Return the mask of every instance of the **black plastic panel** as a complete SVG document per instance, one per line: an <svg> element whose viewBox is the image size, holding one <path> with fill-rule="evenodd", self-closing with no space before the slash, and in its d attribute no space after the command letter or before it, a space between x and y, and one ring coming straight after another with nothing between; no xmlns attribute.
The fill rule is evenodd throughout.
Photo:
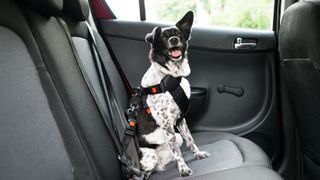
<svg viewBox="0 0 320 180"><path fill-rule="evenodd" d="M248 54L236 54L216 52L210 52L191 49L189 53L190 64L192 73L189 78L191 86L207 88L209 96L207 98L206 104L201 117L192 117L192 126L194 131L225 131L239 134L251 129L263 120L266 115L270 105L272 87L271 76L270 59L268 59L268 54L264 53ZM219 84L226 84L233 87L240 87L244 89L244 95L240 97L231 94L223 93L219 93L217 89Z"/></svg>

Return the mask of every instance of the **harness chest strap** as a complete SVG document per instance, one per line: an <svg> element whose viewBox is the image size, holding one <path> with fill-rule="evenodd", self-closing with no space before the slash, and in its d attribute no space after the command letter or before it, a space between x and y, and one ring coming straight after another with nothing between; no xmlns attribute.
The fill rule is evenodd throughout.
<svg viewBox="0 0 320 180"><path fill-rule="evenodd" d="M138 93L142 95L142 96L152 94L164 93L168 91L171 95L178 106L181 112L181 117L185 117L190 107L190 102L183 89L180 85L181 79L183 78L179 77L176 78L170 75L167 75L162 79L160 84L154 85L149 87L143 88L142 87L138 88ZM151 112L149 108L147 106L146 109L147 113Z"/></svg>

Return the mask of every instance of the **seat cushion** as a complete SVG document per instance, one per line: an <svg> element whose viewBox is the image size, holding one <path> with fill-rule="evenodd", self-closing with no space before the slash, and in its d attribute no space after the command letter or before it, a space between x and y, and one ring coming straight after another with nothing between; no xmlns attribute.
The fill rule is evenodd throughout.
<svg viewBox="0 0 320 180"><path fill-rule="evenodd" d="M232 178L249 180L252 179L265 179L272 180L281 179L281 177L271 170L269 160L265 153L256 145L252 142L246 139L231 134L218 132L204 132L200 133L194 133L193 136L196 143L200 149L208 152L212 155L206 159L196 160L191 152L184 144L182 148L184 158L186 162L193 171L193 175L186 179L215 179L219 177L219 179L224 180ZM175 161L166 166L166 170L161 172L157 172L150 177L151 180L160 179L183 179L180 176Z"/></svg>

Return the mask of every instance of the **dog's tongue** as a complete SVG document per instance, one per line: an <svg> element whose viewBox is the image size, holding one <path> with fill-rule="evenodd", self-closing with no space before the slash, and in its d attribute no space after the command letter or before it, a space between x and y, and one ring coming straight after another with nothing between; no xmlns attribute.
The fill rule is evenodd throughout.
<svg viewBox="0 0 320 180"><path fill-rule="evenodd" d="M173 50L170 52L172 57L176 58L181 56L181 51L178 49L174 50Z"/></svg>

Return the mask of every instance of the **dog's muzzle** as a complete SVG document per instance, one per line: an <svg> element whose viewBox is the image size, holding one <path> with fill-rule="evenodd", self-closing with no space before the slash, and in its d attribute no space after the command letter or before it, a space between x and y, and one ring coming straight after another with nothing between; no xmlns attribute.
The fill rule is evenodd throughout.
<svg viewBox="0 0 320 180"><path fill-rule="evenodd" d="M173 36L168 39L168 52L169 56L173 59L180 59L182 57L182 53L181 46L180 38L176 36Z"/></svg>
<svg viewBox="0 0 320 180"><path fill-rule="evenodd" d="M179 41L180 41L179 37L175 36L173 36L169 38L168 41L171 47L172 46L173 47L178 45Z"/></svg>

